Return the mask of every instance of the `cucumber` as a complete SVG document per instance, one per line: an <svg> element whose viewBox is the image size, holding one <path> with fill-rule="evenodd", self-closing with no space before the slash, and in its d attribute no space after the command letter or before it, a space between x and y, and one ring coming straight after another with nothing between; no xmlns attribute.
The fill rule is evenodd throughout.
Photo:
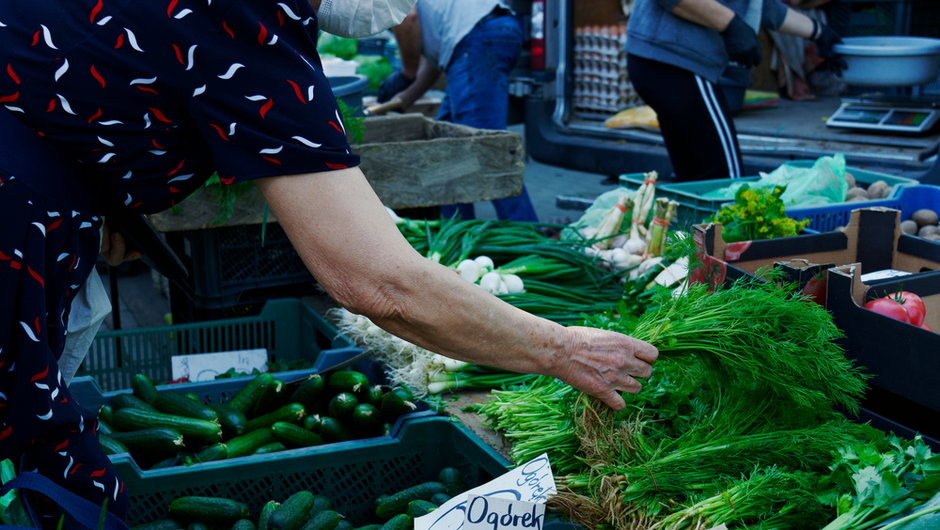
<svg viewBox="0 0 940 530"><path fill-rule="evenodd" d="M428 500L416 499L408 503L406 513L413 518L417 518L425 515L435 510L439 506Z"/></svg>
<svg viewBox="0 0 940 530"><path fill-rule="evenodd" d="M369 386L370 382L365 374L354 370L340 370L330 373L327 380L327 388L332 394L347 392L354 393Z"/></svg>
<svg viewBox="0 0 940 530"><path fill-rule="evenodd" d="M380 527L380 530L409 530L413 529L414 525L413 519L410 515L402 513L394 516Z"/></svg>
<svg viewBox="0 0 940 530"><path fill-rule="evenodd" d="M381 406L381 401L385 393L381 385L373 385L364 388L357 392L355 394L361 403L368 403L376 407Z"/></svg>
<svg viewBox="0 0 940 530"><path fill-rule="evenodd" d="M352 433L341 423L334 418L327 416L321 416L320 421L320 428L319 433L326 442L339 442L349 440L353 438Z"/></svg>
<svg viewBox="0 0 940 530"><path fill-rule="evenodd" d="M324 510L312 516L301 528L303 530L334 530L343 518L343 516L334 510L328 509L329 510Z"/></svg>
<svg viewBox="0 0 940 530"><path fill-rule="evenodd" d="M266 414L280 407L287 398L286 393L286 385L282 380L274 379L272 383L264 388L255 404L249 413L245 414L250 418L252 418Z"/></svg>
<svg viewBox="0 0 940 530"><path fill-rule="evenodd" d="M255 404L260 398L266 387L272 385L274 381L274 376L266 372L257 375L250 381L233 397L229 403L230 406L246 415L252 410Z"/></svg>
<svg viewBox="0 0 940 530"><path fill-rule="evenodd" d="M356 527L349 522L345 519L342 519L334 528L334 530L355 530Z"/></svg>
<svg viewBox="0 0 940 530"><path fill-rule="evenodd" d="M369 524L367 525L358 527L357 530L378 530L380 529L382 525L378 524Z"/></svg>
<svg viewBox="0 0 940 530"><path fill-rule="evenodd" d="M379 436L382 432L382 422L380 416L380 412L374 405L367 403L359 403L354 409L351 415L350 424L354 432L360 436L364 437Z"/></svg>
<svg viewBox="0 0 940 530"><path fill-rule="evenodd" d="M269 521L272 514L280 504L277 501L271 500L264 504L260 512L258 523L258 530L269 530Z"/></svg>
<svg viewBox="0 0 940 530"><path fill-rule="evenodd" d="M133 408L122 408L114 412L113 419L115 428L128 431L137 430L152 427L169 427L177 430L189 441L205 444L213 444L221 441L221 428L219 423L200 419L179 417L155 411L149 411Z"/></svg>
<svg viewBox="0 0 940 530"><path fill-rule="evenodd" d="M210 530L210 527L204 523L200 522L192 522L187 526L187 530Z"/></svg>
<svg viewBox="0 0 940 530"><path fill-rule="evenodd" d="M297 530L308 520L314 500L314 494L308 491L303 490L293 494L289 497L274 511L269 520L269 528L285 530Z"/></svg>
<svg viewBox="0 0 940 530"><path fill-rule="evenodd" d="M266 454L283 451L288 448L282 442L276 441L261 446L252 453L256 455L261 454Z"/></svg>
<svg viewBox="0 0 940 530"><path fill-rule="evenodd" d="M410 391L401 387L396 387L389 391L383 396L380 408L383 419L392 422L400 416L407 413L413 412L418 406L412 401L413 397Z"/></svg>
<svg viewBox="0 0 940 530"><path fill-rule="evenodd" d="M332 508L332 504L331 500L327 497L322 495L314 495L314 501L312 506L310 509L310 517L322 511L327 510Z"/></svg>
<svg viewBox="0 0 940 530"><path fill-rule="evenodd" d="M200 419L210 421L218 421L218 414L210 407L176 392L163 391L159 393L151 404L159 411L170 415Z"/></svg>
<svg viewBox="0 0 940 530"><path fill-rule="evenodd" d="M113 409L110 404L104 404L99 408L98 415L99 420L110 422L112 421Z"/></svg>
<svg viewBox="0 0 940 530"><path fill-rule="evenodd" d="M106 455L116 454L125 452L129 452L129 448L123 443L118 441L103 433L99 433L99 444Z"/></svg>
<svg viewBox="0 0 940 530"><path fill-rule="evenodd" d="M187 461L181 458L179 453L173 455L158 461L149 467L148 469L160 469L172 467L176 466L181 465Z"/></svg>
<svg viewBox="0 0 940 530"><path fill-rule="evenodd" d="M324 394L326 384L324 378L319 374L313 374L299 384L289 397L289 402L296 402L301 404L309 411L317 410L319 407Z"/></svg>
<svg viewBox="0 0 940 530"><path fill-rule="evenodd" d="M204 448L193 456L193 462L198 463L220 460L227 458L227 445L223 443L217 443Z"/></svg>
<svg viewBox="0 0 940 530"><path fill-rule="evenodd" d="M327 408L327 412L331 417L344 421L350 419L355 408L360 403L353 393L349 392L341 392L333 397L329 402Z"/></svg>
<svg viewBox="0 0 940 530"><path fill-rule="evenodd" d="M114 412L126 408L133 408L150 411L157 411L156 408L130 393L116 394L111 400L110 404ZM111 420L113 424L113 412Z"/></svg>
<svg viewBox="0 0 940 530"><path fill-rule="evenodd" d="M139 452L143 454L163 454L177 452L184 446L184 436L176 429L165 427L152 427L128 432L115 432L110 435L112 439L121 443L133 452Z"/></svg>
<svg viewBox="0 0 940 530"><path fill-rule="evenodd" d="M218 497L188 496L175 499L169 504L169 513L173 517L188 521L196 521L221 525L225 524L230 525L240 519L246 519L250 517L249 507L245 504L234 500Z"/></svg>
<svg viewBox="0 0 940 530"><path fill-rule="evenodd" d="M321 417L317 414L316 414L306 416L302 423L303 427L308 430L315 433L319 433L320 427Z"/></svg>
<svg viewBox="0 0 940 530"><path fill-rule="evenodd" d="M324 440L321 436L302 427L288 422L277 422L270 427L274 438L289 448L305 447L324 444Z"/></svg>
<svg viewBox="0 0 940 530"><path fill-rule="evenodd" d="M444 485L436 481L430 481L424 483L409 487L383 498L377 504L375 512L378 517L383 520L387 520L398 514L402 513L411 501L419 499L428 500L435 494L445 492Z"/></svg>
<svg viewBox="0 0 940 530"><path fill-rule="evenodd" d="M227 404L223 403L215 403L208 406L217 413L219 423L222 428L224 438L228 439L245 433L248 420L244 414Z"/></svg>
<svg viewBox="0 0 940 530"><path fill-rule="evenodd" d="M133 394L140 399L149 404L153 404L153 403L157 396L157 390L154 383L149 376L142 373L137 373L132 377L131 385Z"/></svg>
<svg viewBox="0 0 940 530"><path fill-rule="evenodd" d="M272 426L275 422L288 422L298 424L301 422L306 414L304 407L298 403L290 403L275 410L263 415L249 420L246 426L246 430L251 431Z"/></svg>
<svg viewBox="0 0 940 530"><path fill-rule="evenodd" d="M255 524L251 520L247 519L240 519L232 526L231 530L257 530Z"/></svg>
<svg viewBox="0 0 940 530"><path fill-rule="evenodd" d="M253 454L256 450L262 446L276 441L269 427L249 432L240 436L230 439L226 442L227 448L227 458L234 458Z"/></svg>
<svg viewBox="0 0 940 530"><path fill-rule="evenodd" d="M436 493L430 498L430 502L438 505L442 505L449 501L452 497L446 493Z"/></svg>
<svg viewBox="0 0 940 530"><path fill-rule="evenodd" d="M200 397L197 394L190 392L188 393L182 394L187 398L201 403L202 401Z"/></svg>
<svg viewBox="0 0 940 530"><path fill-rule="evenodd" d="M442 483L445 486L447 495L453 496L461 493L464 489L460 472L455 467L446 467L441 469L438 475L438 481Z"/></svg>
<svg viewBox="0 0 940 530"><path fill-rule="evenodd" d="M97 433L107 435L115 431L108 423L104 421L99 418L97 421Z"/></svg>
<svg viewBox="0 0 940 530"><path fill-rule="evenodd" d="M183 527L175 521L168 519L161 519L140 525L131 526L131 530L178 530Z"/></svg>

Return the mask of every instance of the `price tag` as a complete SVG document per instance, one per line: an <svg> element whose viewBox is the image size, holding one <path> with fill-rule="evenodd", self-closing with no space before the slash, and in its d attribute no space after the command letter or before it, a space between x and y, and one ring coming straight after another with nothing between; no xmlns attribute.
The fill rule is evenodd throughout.
<svg viewBox="0 0 940 530"><path fill-rule="evenodd" d="M463 530L505 530L541 529L544 523L545 505L537 503L493 497L468 495Z"/></svg>
<svg viewBox="0 0 940 530"><path fill-rule="evenodd" d="M171 358L171 373L173 379L187 378L191 381L210 381L215 379L217 375L221 374L232 368L239 372L251 373L254 368L265 372L268 358L267 349L240 350L236 351L173 356Z"/></svg>
<svg viewBox="0 0 940 530"><path fill-rule="evenodd" d="M492 503L494 498L543 505L550 495L556 493L556 486L547 453L536 458L482 485L456 496L429 514L415 519L414 530L454 530L468 528L465 524L469 500L473 497L484 497ZM521 508L513 508L513 513L517 512ZM488 528L493 528L492 523Z"/></svg>

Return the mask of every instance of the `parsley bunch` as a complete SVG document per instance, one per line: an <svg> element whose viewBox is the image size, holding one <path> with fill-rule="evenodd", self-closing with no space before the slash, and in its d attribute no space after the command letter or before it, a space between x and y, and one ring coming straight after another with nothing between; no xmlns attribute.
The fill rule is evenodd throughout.
<svg viewBox="0 0 940 530"><path fill-rule="evenodd" d="M722 224L723 239L727 242L745 241L795 236L808 226L810 221L806 219L799 221L788 217L785 212L784 203L780 198L787 187L782 186L750 188L746 183L736 191L734 203L724 205L708 221Z"/></svg>

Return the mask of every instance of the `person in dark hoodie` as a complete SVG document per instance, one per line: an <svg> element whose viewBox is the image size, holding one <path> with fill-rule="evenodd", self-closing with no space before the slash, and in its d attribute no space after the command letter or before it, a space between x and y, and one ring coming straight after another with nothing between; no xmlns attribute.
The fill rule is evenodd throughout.
<svg viewBox="0 0 940 530"><path fill-rule="evenodd" d="M655 110L677 181L687 181L740 177L742 160L735 129L726 105L718 90L717 80L731 63L747 69L761 63L761 47L757 34L760 28L767 28L809 39L815 43L820 56L829 60L831 69L837 69L840 62L832 47L841 41L841 36L828 26L789 8L778 0L636 0L629 19L627 44L629 77L640 98Z"/></svg>

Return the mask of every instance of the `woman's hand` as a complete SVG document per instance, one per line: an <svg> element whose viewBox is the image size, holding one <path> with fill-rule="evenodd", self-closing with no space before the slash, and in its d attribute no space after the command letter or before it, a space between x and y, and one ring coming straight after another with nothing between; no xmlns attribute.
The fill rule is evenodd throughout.
<svg viewBox="0 0 940 530"><path fill-rule="evenodd" d="M616 332L586 327L566 327L569 337L567 343L567 357L561 360L561 365L557 374L552 374L569 384L601 400L615 410L623 409L626 404L619 393L624 392L636 393L640 391L641 385L636 378L647 378L651 375L652 363L658 358L658 350L648 343Z"/></svg>

